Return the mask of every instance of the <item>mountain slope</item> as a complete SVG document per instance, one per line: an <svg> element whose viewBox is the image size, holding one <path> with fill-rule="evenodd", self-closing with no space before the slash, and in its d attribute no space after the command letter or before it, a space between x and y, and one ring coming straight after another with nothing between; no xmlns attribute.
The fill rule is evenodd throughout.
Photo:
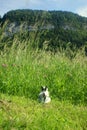
<svg viewBox="0 0 87 130"><path fill-rule="evenodd" d="M1 32L0 30L1 38L1 42L8 40L12 41L15 37L21 40L28 40L32 43L34 47L38 46L40 48L46 48L46 50L55 50L59 47L65 48L69 45L71 49L75 47L78 48L82 47L82 46L87 44L87 18L85 18L73 13L64 11L54 11L30 10L13 10L15 11L11 11L5 14L1 20Z"/></svg>

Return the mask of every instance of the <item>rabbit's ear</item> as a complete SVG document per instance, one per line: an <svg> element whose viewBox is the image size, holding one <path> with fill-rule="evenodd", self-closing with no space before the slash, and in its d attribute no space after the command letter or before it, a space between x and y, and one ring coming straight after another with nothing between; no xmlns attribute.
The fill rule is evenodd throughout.
<svg viewBox="0 0 87 130"><path fill-rule="evenodd" d="M48 90L48 87L46 85L45 90Z"/></svg>
<svg viewBox="0 0 87 130"><path fill-rule="evenodd" d="M41 88L42 92L44 89L42 85Z"/></svg>

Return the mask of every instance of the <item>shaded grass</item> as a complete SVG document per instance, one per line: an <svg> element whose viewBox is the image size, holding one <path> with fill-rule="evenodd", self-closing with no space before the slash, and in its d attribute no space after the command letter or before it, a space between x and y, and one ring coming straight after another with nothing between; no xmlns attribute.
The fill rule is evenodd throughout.
<svg viewBox="0 0 87 130"><path fill-rule="evenodd" d="M72 105L71 103L64 101L61 102L56 99L54 100L49 104L39 104L38 101L30 100L29 98L14 96L9 96L5 94L0 94L1 95L0 98L0 129L4 129L7 130L11 129L17 130L21 129L30 130L46 130L50 129L55 130L57 129L62 130L86 130L87 128L87 108L81 105L82 106L77 105L79 106Z"/></svg>

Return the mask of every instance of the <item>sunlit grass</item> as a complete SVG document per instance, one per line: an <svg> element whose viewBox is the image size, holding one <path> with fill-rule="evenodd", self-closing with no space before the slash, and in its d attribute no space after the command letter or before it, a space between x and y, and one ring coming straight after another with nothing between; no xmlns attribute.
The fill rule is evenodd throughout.
<svg viewBox="0 0 87 130"><path fill-rule="evenodd" d="M31 130L46 130L50 129L57 130L55 129L64 130L82 130L87 128L87 108L83 106L76 106L71 104L71 103L64 101L61 102L56 99L52 100L53 101L49 104L39 104L37 100L32 100L28 98L23 97L11 96L1 94L0 107L0 128L10 130L8 129L13 129L18 130L16 129Z"/></svg>

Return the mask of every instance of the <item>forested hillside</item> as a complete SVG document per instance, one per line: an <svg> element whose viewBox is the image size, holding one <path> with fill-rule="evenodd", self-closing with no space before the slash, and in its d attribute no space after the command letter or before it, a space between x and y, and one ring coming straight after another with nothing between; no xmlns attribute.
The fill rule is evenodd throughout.
<svg viewBox="0 0 87 130"><path fill-rule="evenodd" d="M70 12L62 11L55 11L29 10L15 10L13 11L7 12L0 21L1 28L0 31L0 36L1 34L0 41L0 48L4 48L2 47L6 44L5 43L10 46L12 45L12 41L16 38L20 40L21 41L26 40L24 41L28 41L28 43L32 43L32 47L44 48L46 50L57 51L58 48L61 48L66 49L68 45L72 50L73 50L77 48L80 48L84 46L86 51L87 41L87 18L79 16L79 15Z"/></svg>

